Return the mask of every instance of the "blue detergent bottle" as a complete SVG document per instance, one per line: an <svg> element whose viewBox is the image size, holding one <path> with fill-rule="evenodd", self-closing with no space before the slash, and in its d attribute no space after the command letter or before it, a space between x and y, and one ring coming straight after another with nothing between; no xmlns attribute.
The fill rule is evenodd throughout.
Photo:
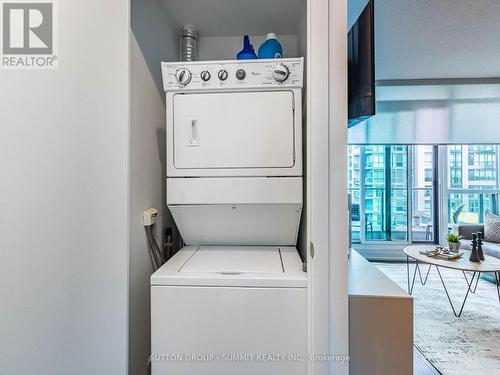
<svg viewBox="0 0 500 375"><path fill-rule="evenodd" d="M259 47L258 56L259 59L268 59L279 58L283 57L283 53L281 44L277 41L275 33L268 33L266 37L266 41Z"/></svg>
<svg viewBox="0 0 500 375"><path fill-rule="evenodd" d="M257 59L257 56L252 45L251 43L250 45L250 40L248 35L244 35L244 44L243 48L237 55L237 60L252 59Z"/></svg>

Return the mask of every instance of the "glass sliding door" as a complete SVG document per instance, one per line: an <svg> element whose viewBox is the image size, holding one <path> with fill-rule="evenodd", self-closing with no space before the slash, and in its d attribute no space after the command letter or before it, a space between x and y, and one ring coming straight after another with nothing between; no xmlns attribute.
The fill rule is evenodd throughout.
<svg viewBox="0 0 500 375"><path fill-rule="evenodd" d="M359 146L349 146L349 191L352 196L352 237L354 243L375 244L383 241L394 243L408 243L412 241L434 242L434 173L435 149L431 146L381 145L371 145Z"/></svg>
<svg viewBox="0 0 500 375"><path fill-rule="evenodd" d="M411 227L411 233L413 242L433 242L435 230L434 188L435 158L434 147L426 145L424 146L412 146L412 164L410 176L411 176L411 204L412 208Z"/></svg>
<svg viewBox="0 0 500 375"><path fill-rule="evenodd" d="M403 145L366 145L366 146L349 146L349 190L352 195L352 234L353 242L364 243L376 243L381 241L400 242L409 242L409 186L408 182L409 148Z"/></svg>
<svg viewBox="0 0 500 375"><path fill-rule="evenodd" d="M390 239L393 241L408 241L408 146L390 146L388 150L390 154L390 170L391 180L388 186L390 190L390 232Z"/></svg>
<svg viewBox="0 0 500 375"><path fill-rule="evenodd" d="M365 146L362 150L362 165L363 169L362 178L362 200L364 208L364 223L363 228L365 240L387 240L387 228L386 217L387 219L386 204L387 200L386 193L386 158L387 158L385 146Z"/></svg>
<svg viewBox="0 0 500 375"><path fill-rule="evenodd" d="M348 154L348 192L351 196L351 237L353 243L360 243L361 239L361 165L361 146L350 146Z"/></svg>

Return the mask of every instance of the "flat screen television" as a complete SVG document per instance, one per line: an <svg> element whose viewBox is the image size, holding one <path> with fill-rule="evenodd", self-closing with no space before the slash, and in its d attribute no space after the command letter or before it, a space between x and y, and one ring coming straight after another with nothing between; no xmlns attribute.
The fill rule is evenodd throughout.
<svg viewBox="0 0 500 375"><path fill-rule="evenodd" d="M348 34L348 127L351 127L365 120L371 116L375 115L375 67L374 50L375 46L374 41L374 1L370 0L357 20L351 28Z"/></svg>

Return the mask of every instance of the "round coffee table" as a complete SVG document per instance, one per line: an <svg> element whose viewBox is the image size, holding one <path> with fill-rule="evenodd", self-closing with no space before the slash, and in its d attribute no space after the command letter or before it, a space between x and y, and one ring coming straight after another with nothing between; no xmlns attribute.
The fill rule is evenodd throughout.
<svg viewBox="0 0 500 375"><path fill-rule="evenodd" d="M466 250L459 250L464 253L462 257L454 260L447 260L435 257L431 257L420 253L435 249L436 245L414 245L403 248L407 258L407 271L408 293L412 294L417 272L418 272L421 285L426 284L430 270L434 265L437 271L454 314L456 317L460 317L462 313L469 294L476 292L478 282L481 273L486 272L494 273L496 283L498 298L500 303L500 259L485 255L485 260L480 262L471 262L469 259L471 252ZM448 292L446 285L440 271L440 267L461 271L467 284L467 290L463 301L459 311L457 312ZM420 270L420 263L428 264L429 266L424 279ZM416 264L413 272L412 281L410 281L410 261L412 258ZM472 272L472 276L470 280L467 276L466 272ZM474 282L474 278L476 282L474 288L472 288Z"/></svg>

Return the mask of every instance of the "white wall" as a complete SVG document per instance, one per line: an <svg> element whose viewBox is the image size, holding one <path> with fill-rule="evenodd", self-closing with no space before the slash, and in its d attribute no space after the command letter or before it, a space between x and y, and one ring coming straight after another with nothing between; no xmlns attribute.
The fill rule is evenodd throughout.
<svg viewBox="0 0 500 375"><path fill-rule="evenodd" d="M150 277L152 270L142 219L143 210L153 206L159 210L160 218L156 226L159 243L163 243L164 228L174 224L166 207L165 184L166 174L165 157L165 118L164 93L161 84L161 75L160 62L178 59L177 28L172 25L163 7L157 1L133 0L132 5L132 27L130 59L131 63L130 72L131 85L130 108L131 117L130 126L130 225L129 233L130 247L129 274L129 375L141 375L147 373L147 361L150 354Z"/></svg>
<svg viewBox="0 0 500 375"><path fill-rule="evenodd" d="M309 175L308 198L309 202L308 215L308 239L314 246L314 256L308 251L309 334L310 338L309 353L348 354L347 256L348 252L347 195L347 126L347 40L346 36L347 0L323 0L308 2L308 134L309 144L308 155ZM310 374L349 374L349 362L333 362L312 362L310 366Z"/></svg>
<svg viewBox="0 0 500 375"><path fill-rule="evenodd" d="M160 3L160 0L131 0L131 26L138 45L148 67L149 71L155 82L160 95L164 98L164 93L162 85L161 70L158 65L162 61L178 61L179 49L179 27L171 21L170 15Z"/></svg>
<svg viewBox="0 0 500 375"><path fill-rule="evenodd" d="M253 35L261 35L272 31L278 35L288 35L296 33L296 25L302 14L305 0L254 0L250 1L220 0L201 1L197 0L160 0L174 24L179 28L187 24L196 25L199 31L199 35L204 37L213 36L236 36L244 34Z"/></svg>
<svg viewBox="0 0 500 375"><path fill-rule="evenodd" d="M129 7L127 2L115 0L102 1L59 0L59 69L54 71L0 71L0 333L0 373L5 374L27 375L36 374L125 374L127 365L127 253L128 129L128 53Z"/></svg>
<svg viewBox="0 0 500 375"><path fill-rule="evenodd" d="M330 349L332 353L349 353L348 339L348 250L349 246L348 235L347 160L347 47L347 18L347 0L336 0L330 5L329 34L329 58L330 62L329 73L329 172L329 207L330 281L330 313L332 317L330 328ZM332 375L349 374L349 362L334 362L330 364Z"/></svg>
<svg viewBox="0 0 500 375"><path fill-rule="evenodd" d="M297 249L303 261L307 259L308 229L308 219L307 217L309 213L308 206L308 179L309 173L307 160L308 150L307 113L308 93L307 74L305 74L304 79L302 102L302 112L303 116L302 123L302 136L303 158L303 196L304 196L302 213L297 243ZM307 45L308 37L307 33L308 27L307 6L307 2L304 2L303 7L303 15L298 22L297 49L297 55L300 57L304 57L304 72L308 72L308 54Z"/></svg>
<svg viewBox="0 0 500 375"><path fill-rule="evenodd" d="M206 37L200 36L198 43L198 56L199 60L235 60L238 52L242 50L243 46L243 36L210 36ZM297 35L277 35L278 40L282 46L284 57L298 57L298 39ZM265 40L267 36L263 35L254 36L250 36L250 41L254 48L256 54L258 54L258 49Z"/></svg>
<svg viewBox="0 0 500 375"><path fill-rule="evenodd" d="M164 213L162 170L161 154L156 146L163 132L164 116L163 104L135 39L132 34L131 43L131 134L130 156L131 170L130 193L130 230L129 234L130 242L129 283L129 374L146 374L147 361L150 351L150 305L149 278L153 271L148 251L144 228L142 224L142 212L149 207L154 207ZM161 231L163 226L160 221L157 226ZM162 236L160 231L157 235Z"/></svg>

